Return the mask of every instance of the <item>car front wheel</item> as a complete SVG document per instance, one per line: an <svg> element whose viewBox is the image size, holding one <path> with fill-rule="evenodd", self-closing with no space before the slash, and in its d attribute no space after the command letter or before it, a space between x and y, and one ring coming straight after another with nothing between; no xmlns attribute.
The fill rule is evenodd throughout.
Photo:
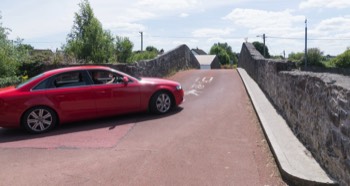
<svg viewBox="0 0 350 186"><path fill-rule="evenodd" d="M48 131L54 127L57 123L57 118L56 114L52 109L45 107L34 107L25 112L25 113L22 120L22 125L23 125L25 129L31 133L42 133Z"/></svg>
<svg viewBox="0 0 350 186"><path fill-rule="evenodd" d="M170 93L168 93L163 91L161 92L157 92L152 98L150 104L150 108L152 113L159 114L164 114L168 112L169 112L172 107L173 102Z"/></svg>

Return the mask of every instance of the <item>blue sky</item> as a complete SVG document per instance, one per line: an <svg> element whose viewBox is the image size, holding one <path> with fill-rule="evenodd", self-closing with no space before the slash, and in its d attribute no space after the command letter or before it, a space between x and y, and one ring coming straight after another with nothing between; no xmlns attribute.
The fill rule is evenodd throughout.
<svg viewBox="0 0 350 186"><path fill-rule="evenodd" d="M304 48L304 39L305 18L308 18L308 48L318 48L326 54L337 55L344 52L350 45L350 0L295 0L291 1L271 0L218 0L214 1L194 0L89 0L96 16L102 24L104 29L109 30L115 35L129 37L134 44L134 50L140 50L140 31L144 32L144 46L154 46L159 49L170 50L181 44L185 44L192 48L200 48L207 52L214 43L221 42L226 42L232 47L234 52L240 52L241 46L246 38L250 42L263 40L258 35L267 34L266 43L272 55L282 55L284 50L287 55L292 52L302 52ZM74 15L79 9L78 4L81 0L28 0L24 1L14 0L0 0L1 21L3 26L11 29L10 39L20 38L24 39L24 43L30 44L39 49L53 49L60 48L66 41L67 36L73 25Z"/></svg>

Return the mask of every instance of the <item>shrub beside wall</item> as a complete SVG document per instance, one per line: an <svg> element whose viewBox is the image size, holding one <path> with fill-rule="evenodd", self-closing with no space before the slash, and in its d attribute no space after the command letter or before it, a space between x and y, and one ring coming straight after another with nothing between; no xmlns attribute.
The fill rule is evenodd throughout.
<svg viewBox="0 0 350 186"><path fill-rule="evenodd" d="M18 84L22 81L21 80L19 77L14 76L12 77L0 78L0 88L3 87L5 87Z"/></svg>

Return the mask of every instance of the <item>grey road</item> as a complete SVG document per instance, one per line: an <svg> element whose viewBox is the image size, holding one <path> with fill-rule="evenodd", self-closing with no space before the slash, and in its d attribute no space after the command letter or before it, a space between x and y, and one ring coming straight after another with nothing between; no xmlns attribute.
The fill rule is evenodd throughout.
<svg viewBox="0 0 350 186"><path fill-rule="evenodd" d="M40 135L29 135L22 131L14 130L0 129L0 185L202 185L285 185L281 178L262 131L256 115L238 73L234 70L190 70L180 72L169 78L181 82L185 91L185 102L171 113L165 116L155 116L145 113L141 113L124 116L70 124L63 126L52 132Z"/></svg>

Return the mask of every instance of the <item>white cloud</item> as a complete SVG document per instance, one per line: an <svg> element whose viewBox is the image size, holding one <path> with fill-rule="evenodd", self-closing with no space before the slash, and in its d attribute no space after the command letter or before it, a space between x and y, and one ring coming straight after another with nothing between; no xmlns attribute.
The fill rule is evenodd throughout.
<svg viewBox="0 0 350 186"><path fill-rule="evenodd" d="M245 27L249 29L249 34L261 34L265 32L269 32L271 34L282 34L287 35L291 32L294 32L295 28L292 26L296 23L303 25L306 16L293 15L291 10L277 11L269 11L250 9L235 9L230 13L222 19L233 21L237 26L241 27Z"/></svg>
<svg viewBox="0 0 350 186"><path fill-rule="evenodd" d="M167 1L161 0L138 0L140 1L136 2L136 6L141 7L145 9L157 9L161 11L167 10L186 9L195 7L198 3L198 1L196 0L165 0Z"/></svg>
<svg viewBox="0 0 350 186"><path fill-rule="evenodd" d="M310 8L336 8L340 9L349 8L350 6L350 1L348 0L308 0L304 1L299 4L299 8L303 9Z"/></svg>
<svg viewBox="0 0 350 186"><path fill-rule="evenodd" d="M319 33L328 34L341 33L345 32L346 33L350 33L350 17L333 17L335 18L331 18L323 20L316 26L315 31L317 31Z"/></svg>
<svg viewBox="0 0 350 186"><path fill-rule="evenodd" d="M104 25L106 28L115 31L130 32L141 31L145 31L146 29L146 27L144 25L135 23L121 22L115 22L113 23L112 23Z"/></svg>
<svg viewBox="0 0 350 186"><path fill-rule="evenodd" d="M185 18L189 16L189 14L185 13L181 13L180 16L181 18Z"/></svg>
<svg viewBox="0 0 350 186"><path fill-rule="evenodd" d="M287 54L292 51L296 52L303 51L304 40L303 42L304 34L304 24L305 16L301 15L294 15L297 13L291 10L277 11L269 11L249 9L235 9L222 19L228 20L233 22L236 28L241 28L238 30L246 29L249 36L252 37L265 33L267 35L266 42L270 50L270 53L277 55L283 53L283 50L286 50ZM317 47L329 54L338 54L343 52L348 42L340 40L343 38L349 38L350 34L350 16L342 16L340 17L326 17L317 22L312 22L316 19L310 19L308 27L308 38L317 40L310 40L308 45L310 48ZM262 42L262 38L249 38L249 42L258 41ZM325 39L333 39L335 40L322 40Z"/></svg>
<svg viewBox="0 0 350 186"><path fill-rule="evenodd" d="M339 40L350 37L350 13L346 12L350 5L350 0L300 0L296 2L271 3L264 3L254 0L218 0L214 1L196 0L111 0L89 0L96 16L102 24L104 29L109 29L115 35L128 37L135 43L135 49L140 48L140 36L139 31L144 31L144 38L145 46L152 45L158 48L171 49L180 44L186 44L191 48L197 47L207 50L216 42L228 42L235 51L239 52L245 37L249 37L249 42L262 41L262 38L255 37L264 33L268 36L267 43L272 53L280 54L282 50L298 52L303 50L304 25L305 15L309 21L309 38L340 38L334 41L314 40L310 41L310 47L317 46L326 53L335 54L343 53L350 40ZM74 13L78 11L81 0L62 0L58 1L32 0L21 1L17 0L0 0L0 9L4 26L12 29L11 39L18 37L35 42L64 43L67 35L70 31L74 20ZM230 12L225 12L231 7L256 7L258 2L259 9L246 9L240 8L234 9ZM302 38L297 40L282 38ZM303 10L307 8L320 8L316 9ZM280 39L269 37L270 36L280 37ZM331 12L328 8L334 8Z"/></svg>
<svg viewBox="0 0 350 186"><path fill-rule="evenodd" d="M203 29L198 29L192 32L192 35L195 37L221 37L228 36L235 30L233 29L228 29L230 28L222 29L205 28L201 28Z"/></svg>
<svg viewBox="0 0 350 186"><path fill-rule="evenodd" d="M10 4L3 10L3 16L4 26L11 28L12 32L9 37L14 38L19 37L24 39L31 38L37 38L44 37L64 32L69 32L73 24L74 13L78 8L77 3L72 1L69 3L65 2L36 0L36 1L27 2L23 3L16 3L16 7ZM41 4L41 8L37 8L37 4Z"/></svg>

